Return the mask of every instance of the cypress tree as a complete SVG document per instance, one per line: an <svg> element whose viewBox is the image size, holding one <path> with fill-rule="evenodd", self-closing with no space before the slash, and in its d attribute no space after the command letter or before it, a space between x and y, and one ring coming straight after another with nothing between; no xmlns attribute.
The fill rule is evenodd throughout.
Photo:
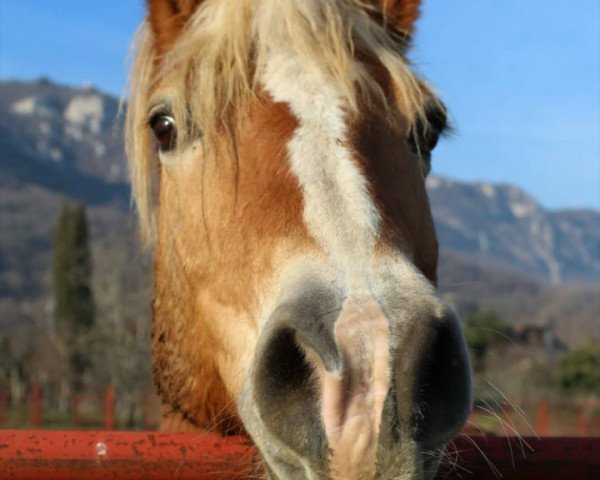
<svg viewBox="0 0 600 480"><path fill-rule="evenodd" d="M92 270L89 243L89 235L85 208L81 203L72 209L65 203L59 217L55 238L54 255L55 320L59 334L67 341L91 327L94 321L94 304L91 283Z"/></svg>
<svg viewBox="0 0 600 480"><path fill-rule="evenodd" d="M71 310L70 301L70 279L71 263L69 233L69 225L71 217L71 210L68 204L64 203L58 220L54 243L54 262L53 266L54 282L54 315L56 327L60 336L64 337L68 331L69 315Z"/></svg>
<svg viewBox="0 0 600 480"><path fill-rule="evenodd" d="M90 364L85 343L85 335L93 324L95 311L91 284L92 270L87 219L85 207L80 203L73 209L64 204L59 218L55 237L53 270L54 276L55 302L54 314L58 336L63 340L67 351L73 391L81 391L83 387L83 376Z"/></svg>
<svg viewBox="0 0 600 480"><path fill-rule="evenodd" d="M86 212L84 205L80 203L75 208L72 215L73 263L73 293L74 303L73 307L74 329L77 331L84 331L92 326L94 319L94 305L91 282L92 276L91 254L89 244L89 236Z"/></svg>

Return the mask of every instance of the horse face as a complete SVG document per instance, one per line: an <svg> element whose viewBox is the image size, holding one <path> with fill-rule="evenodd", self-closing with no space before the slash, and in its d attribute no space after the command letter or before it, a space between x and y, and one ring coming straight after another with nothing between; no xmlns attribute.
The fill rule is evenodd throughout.
<svg viewBox="0 0 600 480"><path fill-rule="evenodd" d="M299 1L150 1L150 25L137 74L142 80L130 114L129 133L134 139L133 170L138 199L148 195L151 181L139 182L148 152L135 156L135 142L154 133L160 157L153 336L155 381L164 402L202 428L218 428L239 418L261 451L268 474L275 479L313 479L431 478L434 474L444 445L459 431L470 408L469 364L458 320L436 295L437 244L424 183L428 154L444 124L444 111L429 90L398 62L389 62L396 46L378 22L385 8L399 31L409 31L417 2L373 2L375 10L363 11L364 2L303 0ZM340 32L354 32L356 44L339 49L346 39ZM246 70L253 71L251 80L229 81ZM243 116L229 110L238 106L232 99L244 103ZM232 46L229 52L215 54L217 44ZM415 107L420 120L412 122Z"/></svg>

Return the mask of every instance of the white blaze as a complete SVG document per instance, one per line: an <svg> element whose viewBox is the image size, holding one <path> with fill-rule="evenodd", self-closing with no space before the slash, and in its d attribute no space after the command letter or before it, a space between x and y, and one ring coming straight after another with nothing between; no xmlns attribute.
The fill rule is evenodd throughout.
<svg viewBox="0 0 600 480"><path fill-rule="evenodd" d="M368 288L375 241L378 234L380 219L375 206L368 193L367 180L352 157L348 142L345 107L342 96L328 77L313 65L305 65L288 50L272 51L263 71L262 82L275 101L288 104L299 124L288 144L291 167L303 190L304 204L304 219L310 231L343 275L348 293L361 294Z"/></svg>

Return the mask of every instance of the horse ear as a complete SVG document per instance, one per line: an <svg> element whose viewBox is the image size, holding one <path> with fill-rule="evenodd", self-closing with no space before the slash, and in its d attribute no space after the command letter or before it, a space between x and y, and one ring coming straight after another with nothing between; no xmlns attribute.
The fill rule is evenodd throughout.
<svg viewBox="0 0 600 480"><path fill-rule="evenodd" d="M413 33L414 25L420 14L420 7L422 0L374 0L381 9L388 24L392 26L395 29L409 36Z"/></svg>
<svg viewBox="0 0 600 480"><path fill-rule="evenodd" d="M147 0L148 16L148 20L155 37L155 45L159 54L166 52L175 42L186 23L195 11L202 0Z"/></svg>

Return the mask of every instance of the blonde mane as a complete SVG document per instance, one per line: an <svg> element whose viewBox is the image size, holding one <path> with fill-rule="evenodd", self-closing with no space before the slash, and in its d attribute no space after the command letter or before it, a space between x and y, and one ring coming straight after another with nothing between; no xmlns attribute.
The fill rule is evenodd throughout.
<svg viewBox="0 0 600 480"><path fill-rule="evenodd" d="M350 112L357 112L359 93L378 98L385 106L387 96L357 55L379 62L388 72L409 128L418 120L425 126L424 108L425 98L417 79L409 68L397 39L377 18L381 18L381 11L365 0L204 0L190 19L172 49L162 58L157 57L152 31L145 22L140 27L135 44L136 56L131 78L131 89L127 114L126 145L129 160L134 200L139 214L142 234L145 239L152 239L154 230L154 174L157 168L148 123L151 95L160 86L168 89L171 109L178 127L178 147L201 131L207 153L216 152L217 144L235 142L235 132L250 100L258 97L261 92L258 80L271 45L284 45L310 68L318 68L337 86Z"/></svg>

